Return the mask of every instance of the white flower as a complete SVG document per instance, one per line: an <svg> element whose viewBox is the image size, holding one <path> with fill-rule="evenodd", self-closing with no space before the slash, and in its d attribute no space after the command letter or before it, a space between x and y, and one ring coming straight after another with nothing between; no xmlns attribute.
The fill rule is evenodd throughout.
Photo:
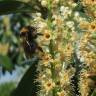
<svg viewBox="0 0 96 96"><path fill-rule="evenodd" d="M44 22L39 22L38 25L38 27L42 29L47 27L47 24Z"/></svg>
<svg viewBox="0 0 96 96"><path fill-rule="evenodd" d="M61 12L63 12L65 8L64 6L61 6L60 9Z"/></svg>
<svg viewBox="0 0 96 96"><path fill-rule="evenodd" d="M67 24L66 25L70 28L74 27L74 22L73 21L69 21L65 23Z"/></svg>
<svg viewBox="0 0 96 96"><path fill-rule="evenodd" d="M72 11L72 10L68 8L70 7L61 6L60 9L61 15L65 16L63 17L66 18L69 16L67 15L71 15Z"/></svg>
<svg viewBox="0 0 96 96"><path fill-rule="evenodd" d="M46 7L47 4L47 0L42 0L41 3L42 6Z"/></svg>
<svg viewBox="0 0 96 96"><path fill-rule="evenodd" d="M72 3L72 6L75 7L77 6L77 3Z"/></svg>
<svg viewBox="0 0 96 96"><path fill-rule="evenodd" d="M41 13L39 12L36 13L37 17L41 17Z"/></svg>
<svg viewBox="0 0 96 96"><path fill-rule="evenodd" d="M75 17L79 17L79 12L75 12L74 15Z"/></svg>

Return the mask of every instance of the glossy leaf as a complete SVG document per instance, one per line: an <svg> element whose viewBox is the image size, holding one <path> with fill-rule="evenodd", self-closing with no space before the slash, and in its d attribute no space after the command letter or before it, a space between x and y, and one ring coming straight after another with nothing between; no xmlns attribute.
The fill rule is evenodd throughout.
<svg viewBox="0 0 96 96"><path fill-rule="evenodd" d="M0 15L8 14L20 12L30 12L34 10L34 8L27 3L26 3L19 1L10 1L6 0L8 1L0 1Z"/></svg>
<svg viewBox="0 0 96 96"><path fill-rule="evenodd" d="M22 78L16 89L13 93L12 96L37 96L37 91L39 91L40 87L39 88L39 84L36 80L38 75L37 69L38 63L38 59L36 58L35 57L31 63L32 64Z"/></svg>

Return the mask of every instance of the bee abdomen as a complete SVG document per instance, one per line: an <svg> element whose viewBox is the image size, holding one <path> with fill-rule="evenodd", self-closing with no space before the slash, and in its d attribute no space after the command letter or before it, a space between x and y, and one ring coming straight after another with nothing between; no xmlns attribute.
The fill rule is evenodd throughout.
<svg viewBox="0 0 96 96"><path fill-rule="evenodd" d="M27 42L23 42L23 45L26 57L32 57L36 52L36 50L41 50L41 47L38 47L38 45L35 41L33 42L32 42L28 44Z"/></svg>

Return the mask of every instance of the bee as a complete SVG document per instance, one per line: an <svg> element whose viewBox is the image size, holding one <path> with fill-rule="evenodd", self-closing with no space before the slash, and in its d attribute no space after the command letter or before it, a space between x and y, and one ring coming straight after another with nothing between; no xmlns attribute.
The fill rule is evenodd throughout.
<svg viewBox="0 0 96 96"><path fill-rule="evenodd" d="M35 27L31 26L26 26L22 28L20 32L20 36L22 40L22 42L21 42L26 56L26 58L32 58L32 57L36 52L38 50L42 52L44 51L42 49L36 41L36 39L40 34L42 36L44 34L37 33L37 31Z"/></svg>

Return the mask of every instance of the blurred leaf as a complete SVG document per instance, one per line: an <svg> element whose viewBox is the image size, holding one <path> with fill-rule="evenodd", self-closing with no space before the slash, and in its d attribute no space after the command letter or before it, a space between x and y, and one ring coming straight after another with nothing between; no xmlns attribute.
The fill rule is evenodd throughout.
<svg viewBox="0 0 96 96"><path fill-rule="evenodd" d="M72 10L75 11L84 12L84 7L80 2L80 1L76 4L79 4Z"/></svg>
<svg viewBox="0 0 96 96"><path fill-rule="evenodd" d="M89 76L89 78L95 81L96 81L96 73L95 76Z"/></svg>
<svg viewBox="0 0 96 96"><path fill-rule="evenodd" d="M47 8L43 7L39 1L37 0L32 0L31 4L30 2L26 3L25 2L17 1L9 0L11 1L7 0L5 1L0 1L0 15L11 14L13 13L17 13L21 12L19 13L24 12L32 12L30 13L34 12L38 11L36 12L41 12L41 13L44 19L45 18L46 18L48 14L46 13L48 13L47 10L48 12Z"/></svg>
<svg viewBox="0 0 96 96"><path fill-rule="evenodd" d="M95 88L91 96L96 96L96 90Z"/></svg>
<svg viewBox="0 0 96 96"><path fill-rule="evenodd" d="M11 71L13 67L12 63L9 57L7 56L0 55L0 63L4 68L6 70Z"/></svg>
<svg viewBox="0 0 96 96"><path fill-rule="evenodd" d="M15 83L13 82L10 82L6 83L0 84L0 96L10 96L11 93L15 87Z"/></svg>
<svg viewBox="0 0 96 96"><path fill-rule="evenodd" d="M9 1L8 0L6 1L0 1L0 15L8 14L20 12L32 12L34 9L35 8L31 6L27 3L26 3L19 1L11 1L13 0Z"/></svg>
<svg viewBox="0 0 96 96"><path fill-rule="evenodd" d="M8 43L4 44L0 43L0 54L5 55L8 53L9 48L9 44Z"/></svg>
<svg viewBox="0 0 96 96"><path fill-rule="evenodd" d="M39 84L36 80L38 76L37 68L38 64L38 58L31 59L34 60L30 63L32 64L22 78L15 91L14 91L12 96L37 96L37 91L39 91L40 87L39 88Z"/></svg>

